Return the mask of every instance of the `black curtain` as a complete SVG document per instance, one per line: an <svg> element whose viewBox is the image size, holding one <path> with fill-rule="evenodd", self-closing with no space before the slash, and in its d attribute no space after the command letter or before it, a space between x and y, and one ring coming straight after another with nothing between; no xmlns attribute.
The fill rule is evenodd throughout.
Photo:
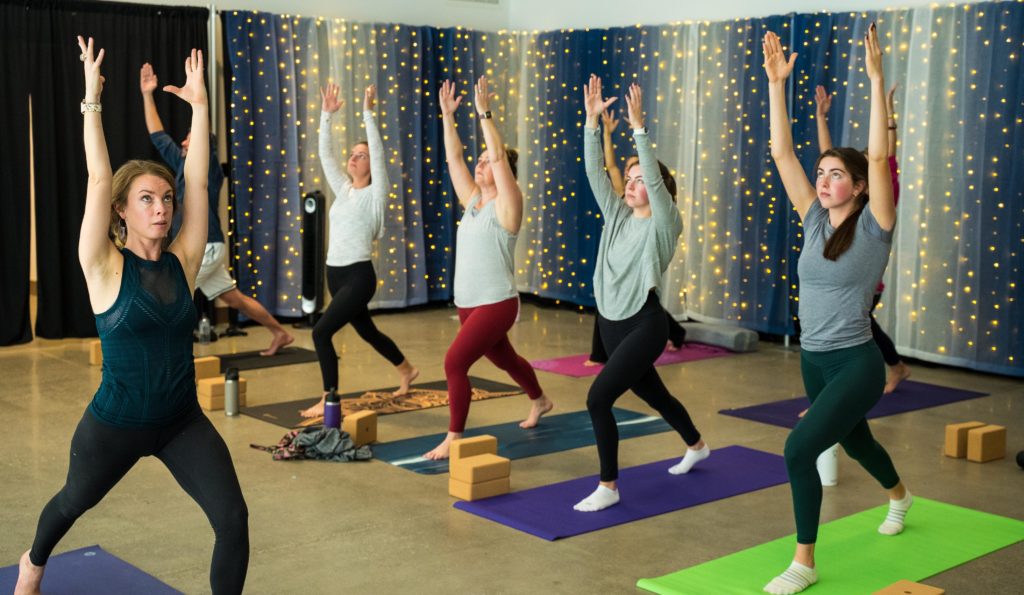
<svg viewBox="0 0 1024 595"><path fill-rule="evenodd" d="M145 61L152 64L161 86L184 83L184 61L192 47L202 49L208 63L207 8L170 7L108 2L64 2L52 1L21 2L29 16L30 55L34 61L31 84L35 168L38 294L37 335L47 338L96 336L94 320L77 251L87 180L79 105L83 96L84 82L76 36L95 37L96 47L106 49L102 70L106 81L102 95L104 131L113 169L132 158L160 159L150 142L145 123L139 84L139 70ZM189 126L192 114L186 103L159 90L154 95L165 129L176 138L183 138Z"/></svg>
<svg viewBox="0 0 1024 595"><path fill-rule="evenodd" d="M0 56L5 56L8 68L0 85L0 130L4 131L0 144L0 237L0 346L27 342L32 339L29 310L30 248L30 160L29 137L29 74L32 66L24 61L27 51L28 12L22 5L0 3Z"/></svg>

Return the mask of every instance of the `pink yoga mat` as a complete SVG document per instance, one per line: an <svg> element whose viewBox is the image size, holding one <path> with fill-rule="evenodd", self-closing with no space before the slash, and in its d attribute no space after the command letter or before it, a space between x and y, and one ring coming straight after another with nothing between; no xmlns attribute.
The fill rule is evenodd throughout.
<svg viewBox="0 0 1024 595"><path fill-rule="evenodd" d="M602 364L589 367L583 365L589 354L582 354L544 360L531 361L531 364L535 369L573 377L582 377L595 376L603 369ZM659 366L721 357L731 355L730 351L719 347L698 343L685 343L679 350L672 352L667 350L655 361L655 366Z"/></svg>

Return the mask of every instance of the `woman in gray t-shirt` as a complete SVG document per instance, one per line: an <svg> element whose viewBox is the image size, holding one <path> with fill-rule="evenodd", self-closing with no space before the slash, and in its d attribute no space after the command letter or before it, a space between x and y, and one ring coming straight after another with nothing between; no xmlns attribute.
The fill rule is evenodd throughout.
<svg viewBox="0 0 1024 595"><path fill-rule="evenodd" d="M770 31L763 39L764 66L769 82L771 152L789 199L803 222L805 239L798 265L800 282L801 370L811 406L786 440L785 457L792 492L797 530L796 552L791 566L768 583L763 590L776 594L798 593L817 582L814 554L823 488L815 466L818 455L837 442L886 489L891 500L888 514L877 531L888 536L900 533L913 498L902 483L887 452L871 435L865 416L881 397L885 381L885 364L872 335L869 316L875 286L887 264L896 217L887 151L885 90L880 46L874 23L864 40L866 68L871 85L871 107L867 159L856 149L842 148L823 152L815 167L815 185L808 179L794 151L785 95L786 80L794 67L796 53L786 58L779 37Z"/></svg>

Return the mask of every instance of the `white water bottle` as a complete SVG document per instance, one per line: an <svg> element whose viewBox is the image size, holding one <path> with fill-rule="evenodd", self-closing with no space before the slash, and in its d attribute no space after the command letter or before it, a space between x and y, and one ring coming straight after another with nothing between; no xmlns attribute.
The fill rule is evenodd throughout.
<svg viewBox="0 0 1024 595"><path fill-rule="evenodd" d="M816 466L823 486L835 486L838 482L838 449L839 445L835 444L820 454L817 459Z"/></svg>
<svg viewBox="0 0 1024 595"><path fill-rule="evenodd" d="M209 318L204 314L199 323L199 340L200 344L209 344L211 339L211 326Z"/></svg>

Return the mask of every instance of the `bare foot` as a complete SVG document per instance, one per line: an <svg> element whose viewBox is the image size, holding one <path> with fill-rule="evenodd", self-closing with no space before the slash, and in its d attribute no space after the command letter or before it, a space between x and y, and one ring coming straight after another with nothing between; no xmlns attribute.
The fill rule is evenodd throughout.
<svg viewBox="0 0 1024 595"><path fill-rule="evenodd" d="M311 418L323 416L324 412L326 393L325 393L317 404L304 410L299 411L300 415L305 418Z"/></svg>
<svg viewBox="0 0 1024 595"><path fill-rule="evenodd" d="M593 361L589 359L582 364L586 367L590 367L602 365L602 363L600 362Z"/></svg>
<svg viewBox="0 0 1024 595"><path fill-rule="evenodd" d="M394 396L401 396L409 393L411 384L419 375L419 370L413 366L406 360L397 367L400 375L400 387L391 394Z"/></svg>
<svg viewBox="0 0 1024 595"><path fill-rule="evenodd" d="M32 563L29 557L29 551L26 551L21 557L19 563L19 575L14 590L14 595L36 595L41 593L41 583L46 566L37 566Z"/></svg>
<svg viewBox="0 0 1024 595"><path fill-rule="evenodd" d="M294 341L295 338L282 329L280 332L275 332L270 346L267 350L260 352L260 356L272 356L276 354L279 349L288 345Z"/></svg>
<svg viewBox="0 0 1024 595"><path fill-rule="evenodd" d="M542 395L531 402L531 409L527 419L519 424L519 427L525 429L536 427L541 417L553 409L554 404L546 395Z"/></svg>
<svg viewBox="0 0 1024 595"><path fill-rule="evenodd" d="M798 418L803 418L806 414L808 410L809 409L805 409L798 414Z"/></svg>
<svg viewBox="0 0 1024 595"><path fill-rule="evenodd" d="M909 366L902 362L890 367L887 376L887 381L883 390L884 394L892 393L902 381L910 377L911 373Z"/></svg>
<svg viewBox="0 0 1024 595"><path fill-rule="evenodd" d="M449 431L445 439L436 447L423 455L424 458L430 460L440 460L449 458L451 442L462 437L462 433L455 433Z"/></svg>
<svg viewBox="0 0 1024 595"><path fill-rule="evenodd" d="M665 351L671 352L675 352L679 350L679 348L670 340L666 343Z"/></svg>

